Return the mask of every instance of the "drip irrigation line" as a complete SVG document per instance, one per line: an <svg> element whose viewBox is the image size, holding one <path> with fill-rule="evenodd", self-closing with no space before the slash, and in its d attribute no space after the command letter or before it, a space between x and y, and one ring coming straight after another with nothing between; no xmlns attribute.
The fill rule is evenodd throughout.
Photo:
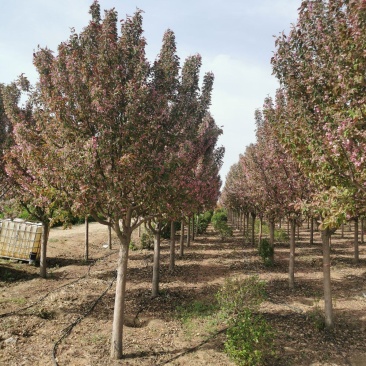
<svg viewBox="0 0 366 366"><path fill-rule="evenodd" d="M57 357L56 358L57 350L57 349L60 343L70 334L74 327L78 324L92 312L98 303L105 295L112 286L117 277L117 271L114 277L108 286L102 293L93 303L91 307L83 314L80 316L73 322L68 326L61 331L63 331L63 335L56 341L53 347L52 355L53 361L54 366L58 366Z"/></svg>
<svg viewBox="0 0 366 366"><path fill-rule="evenodd" d="M0 318L5 318L3 317L11 316L29 309L36 305L40 303L47 297L52 293L60 290L61 289L72 285L89 276L91 268L98 262L103 260L116 253L116 251L113 251L113 252L101 257L96 259L88 266L88 270L86 274L82 276L77 279L60 286L50 291L37 300L31 304L25 307L15 310L11 312L0 314Z"/></svg>

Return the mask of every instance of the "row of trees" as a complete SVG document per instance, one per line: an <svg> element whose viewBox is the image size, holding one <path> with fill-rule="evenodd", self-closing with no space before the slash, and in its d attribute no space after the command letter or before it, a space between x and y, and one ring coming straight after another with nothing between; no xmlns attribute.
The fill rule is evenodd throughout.
<svg viewBox="0 0 366 366"><path fill-rule="evenodd" d="M345 220L354 220L357 228L358 218L365 214L366 167L365 98L366 81L365 76L366 58L365 54L366 36L365 28L366 10L365 2L360 0L307 0L302 2L297 23L288 34L281 34L276 40L276 51L272 59L273 70L280 83L275 99L267 98L261 111L256 111L257 131L257 142L248 148L237 165L232 167L225 185L223 199L226 206L261 216L266 216L270 224L274 217L278 219L286 215L291 223L290 286L293 286L292 267L294 255L294 224L302 212L319 220L322 235L325 312L325 321L328 328L333 325L330 273L330 255L329 242L330 236ZM355 240L355 262L359 261L357 234Z"/></svg>
<svg viewBox="0 0 366 366"><path fill-rule="evenodd" d="M1 86L0 172L1 176L1 194L6 193L6 203L25 207L44 224L44 236L41 253L41 275L46 278L46 251L49 229L54 220L66 220L69 213L82 216L91 215L95 220L112 228L120 241L111 348L111 358L121 358L128 254L132 231L145 222L155 219L158 230L160 220L175 220L212 207L216 204L221 184L219 174L224 150L215 146L222 131L216 124L209 111L214 77L211 72L204 75L202 86L199 86L201 59L199 55L189 56L181 67L177 54L174 34L170 29L165 33L161 50L153 64L146 60L141 11L123 20L120 32L117 27L118 17L114 9L106 11L102 20L99 3L95 0L90 9L92 19L79 35L73 31L69 39L60 44L56 54L46 48L39 48L34 55L34 64L39 74L39 82L32 87L23 75L15 83ZM27 103L20 108L19 103L23 92L28 94Z"/></svg>

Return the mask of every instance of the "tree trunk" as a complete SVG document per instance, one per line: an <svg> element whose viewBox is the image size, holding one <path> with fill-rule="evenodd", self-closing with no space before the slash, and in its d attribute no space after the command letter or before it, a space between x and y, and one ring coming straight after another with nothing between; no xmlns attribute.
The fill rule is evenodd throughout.
<svg viewBox="0 0 366 366"><path fill-rule="evenodd" d="M361 243L364 244L364 218L361 218Z"/></svg>
<svg viewBox="0 0 366 366"><path fill-rule="evenodd" d="M289 287L290 289L294 289L295 285L294 273L295 263L295 244L296 226L296 222L293 218L289 220L290 228L290 246L289 267Z"/></svg>
<svg viewBox="0 0 366 366"><path fill-rule="evenodd" d="M184 252L184 233L185 223L183 218L181 222L181 226L180 243L180 258L183 258Z"/></svg>
<svg viewBox="0 0 366 366"><path fill-rule="evenodd" d="M258 242L258 248L260 248L262 238L263 222L263 218L261 215L259 218L259 227Z"/></svg>
<svg viewBox="0 0 366 366"><path fill-rule="evenodd" d="M117 268L116 291L115 296L115 300L113 322L112 334L111 347L111 359L122 359L122 348L123 330L125 310L125 306L127 270L128 258L129 246L131 235L125 233L120 235L120 249Z"/></svg>
<svg viewBox="0 0 366 366"><path fill-rule="evenodd" d="M332 303L331 284L330 261L330 251L329 240L331 233L329 229L321 231L322 240L323 248L323 285L324 289L325 315L325 324L327 328L333 328L333 312Z"/></svg>
<svg viewBox="0 0 366 366"><path fill-rule="evenodd" d="M251 226L251 242L254 247L255 243L255 221L256 215L252 213L251 215L252 219Z"/></svg>
<svg viewBox="0 0 366 366"><path fill-rule="evenodd" d="M112 247L112 232L111 234L112 229L110 225L108 225L108 247L111 251ZM110 223L110 218L108 220Z"/></svg>
<svg viewBox="0 0 366 366"><path fill-rule="evenodd" d="M358 228L359 224L358 226L359 221L358 218L355 218L354 221L354 261L357 265L359 262L359 245L358 241L359 235L358 230L359 232Z"/></svg>
<svg viewBox="0 0 366 366"><path fill-rule="evenodd" d="M311 217L310 222L310 245L313 245L314 243L314 221L313 217Z"/></svg>
<svg viewBox="0 0 366 366"><path fill-rule="evenodd" d="M344 236L344 223L342 223L341 226L341 237L343 240Z"/></svg>
<svg viewBox="0 0 366 366"><path fill-rule="evenodd" d="M191 239L191 219L192 218L188 217L187 230L187 247L190 247Z"/></svg>
<svg viewBox="0 0 366 366"><path fill-rule="evenodd" d="M170 243L170 259L169 268L171 272L174 271L175 265L175 227L173 219L171 222L171 226Z"/></svg>
<svg viewBox="0 0 366 366"><path fill-rule="evenodd" d="M249 211L246 215L246 237L249 241L250 229L250 215Z"/></svg>
<svg viewBox="0 0 366 366"><path fill-rule="evenodd" d="M199 220L199 214L196 214L196 218L195 231L195 236L198 236Z"/></svg>
<svg viewBox="0 0 366 366"><path fill-rule="evenodd" d="M159 293L159 281L160 259L160 252L161 230L161 226L160 221L157 226L156 232L154 236L154 253L153 266L152 287L152 298L158 297Z"/></svg>
<svg viewBox="0 0 366 366"><path fill-rule="evenodd" d="M243 213L243 224L242 228L243 242L245 245L246 241L246 214Z"/></svg>
<svg viewBox="0 0 366 366"><path fill-rule="evenodd" d="M41 244L40 263L40 277L45 278L47 277L47 246L50 228L49 222L46 220L43 224L43 232Z"/></svg>
<svg viewBox="0 0 366 366"><path fill-rule="evenodd" d="M193 213L192 218L192 241L196 240L195 239L195 216Z"/></svg>
<svg viewBox="0 0 366 366"><path fill-rule="evenodd" d="M85 256L84 254L85 261L88 261L89 259L89 227L88 216L85 216Z"/></svg>
<svg viewBox="0 0 366 366"><path fill-rule="evenodd" d="M275 221L274 219L270 219L269 224L269 239L271 247L274 249L275 233ZM274 261L274 250L273 250L272 251L270 259L273 264Z"/></svg>

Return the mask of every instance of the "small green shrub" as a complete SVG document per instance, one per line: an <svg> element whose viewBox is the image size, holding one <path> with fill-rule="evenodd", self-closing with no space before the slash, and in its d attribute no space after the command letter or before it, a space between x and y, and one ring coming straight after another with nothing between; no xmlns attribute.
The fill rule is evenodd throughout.
<svg viewBox="0 0 366 366"><path fill-rule="evenodd" d="M214 229L216 225L221 222L228 222L227 213L225 209L217 209L213 214L211 220L211 222L214 227Z"/></svg>
<svg viewBox="0 0 366 366"><path fill-rule="evenodd" d="M213 213L213 211L207 211L204 213L200 214L196 216L196 228L197 234L204 234L206 231L209 224L210 224Z"/></svg>
<svg viewBox="0 0 366 366"><path fill-rule="evenodd" d="M289 237L287 233L284 229L275 229L274 238L276 242L287 242L289 239Z"/></svg>
<svg viewBox="0 0 366 366"><path fill-rule="evenodd" d="M270 327L262 316L253 313L259 310L260 304L265 300L265 283L256 276L252 276L244 280L232 279L227 279L222 287L218 292L216 296L220 309L221 317L229 327L226 334L225 351L233 361L242 366L248 366L263 365L268 356L274 356L274 334Z"/></svg>
<svg viewBox="0 0 366 366"><path fill-rule="evenodd" d="M149 230L148 232L144 233L146 232L142 233L142 234L140 242L141 242L141 248L143 249L147 249L149 250L153 248L154 242L153 235L152 235Z"/></svg>
<svg viewBox="0 0 366 366"><path fill-rule="evenodd" d="M318 301L316 301L313 309L307 313L307 317L313 325L315 329L317 329L319 331L323 331L326 327L324 315L321 309L320 309Z"/></svg>
<svg viewBox="0 0 366 366"><path fill-rule="evenodd" d="M272 266L273 264L273 258L274 250L270 243L268 239L264 238L265 239L261 239L260 244L258 248L258 252L263 261L266 266Z"/></svg>
<svg viewBox="0 0 366 366"><path fill-rule="evenodd" d="M227 339L224 345L225 347L225 351L232 360L237 364L241 366L256 366L263 365L267 357L274 355L274 335L270 327L263 317L259 315L253 315L250 310L247 310L242 313L232 320L231 325L226 333Z"/></svg>
<svg viewBox="0 0 366 366"><path fill-rule="evenodd" d="M132 240L129 245L129 249L132 251L136 251L138 249L134 242Z"/></svg>
<svg viewBox="0 0 366 366"><path fill-rule="evenodd" d="M216 296L221 312L225 318L230 319L245 311L247 309L253 310L258 310L260 304L264 301L266 296L265 289L265 282L261 281L258 276L251 276L244 280L227 278L224 283L221 289L217 292Z"/></svg>
<svg viewBox="0 0 366 366"><path fill-rule="evenodd" d="M214 228L219 234L222 239L233 236L233 231L229 225L227 223L227 213L224 209L220 209L216 211L215 211L211 219L211 222Z"/></svg>

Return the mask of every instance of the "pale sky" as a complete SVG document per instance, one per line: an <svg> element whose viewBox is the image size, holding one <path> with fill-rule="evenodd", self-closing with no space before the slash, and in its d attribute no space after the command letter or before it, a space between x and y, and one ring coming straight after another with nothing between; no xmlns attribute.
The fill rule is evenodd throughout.
<svg viewBox="0 0 366 366"><path fill-rule="evenodd" d="M163 35L166 29L171 28L176 35L177 49L182 64L187 56L198 53L202 55L203 62L201 73L213 71L215 78L211 111L218 125L223 127L224 133L219 142L226 150L221 176L224 181L231 165L237 162L240 154L244 152L246 146L255 141L254 110L262 107L266 95L274 96L278 84L272 73L270 59L275 48L273 38L283 31L288 33L291 23L295 23L301 0L115 0L100 0L101 10L114 8L118 11L119 19L124 19L126 15L133 15L137 7L143 11L143 26L147 43L147 55L150 62L155 59L160 49ZM59 43L68 39L71 26L78 32L87 25L90 19L89 10L92 0L0 0L0 83L9 83L23 72L34 84L37 80L37 74L32 64L32 55L38 45L56 51Z"/></svg>

